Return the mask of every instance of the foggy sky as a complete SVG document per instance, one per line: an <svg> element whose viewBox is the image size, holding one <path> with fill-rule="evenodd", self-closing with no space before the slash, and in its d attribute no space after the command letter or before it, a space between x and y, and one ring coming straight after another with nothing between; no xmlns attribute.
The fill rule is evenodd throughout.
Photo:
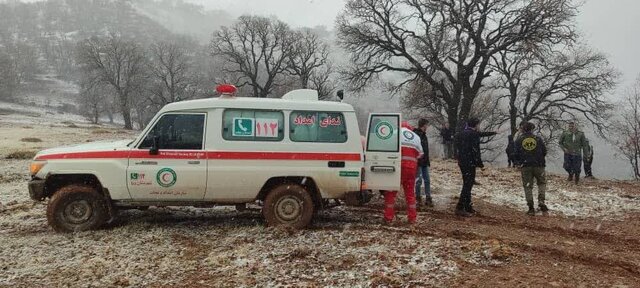
<svg viewBox="0 0 640 288"><path fill-rule="evenodd" d="M594 48L606 54L613 65L623 73L617 95L611 95L616 98L640 75L640 22L640 0L586 0L580 11L578 18L578 28L585 37L584 40ZM332 29L336 17L344 7L345 0L204 0L189 0L192 2L201 4L210 9L219 9L224 10L235 16L246 14L255 14L269 16L273 15L295 27L304 26L311 27L322 25Z"/></svg>

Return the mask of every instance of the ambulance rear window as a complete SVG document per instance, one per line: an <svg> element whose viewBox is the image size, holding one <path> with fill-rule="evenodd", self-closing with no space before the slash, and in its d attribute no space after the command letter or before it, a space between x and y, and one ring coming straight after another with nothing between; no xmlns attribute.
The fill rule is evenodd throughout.
<svg viewBox="0 0 640 288"><path fill-rule="evenodd" d="M335 112L305 111L293 111L290 116L290 140L296 142L309 142L332 143L343 143L347 141L347 132L343 114Z"/></svg>

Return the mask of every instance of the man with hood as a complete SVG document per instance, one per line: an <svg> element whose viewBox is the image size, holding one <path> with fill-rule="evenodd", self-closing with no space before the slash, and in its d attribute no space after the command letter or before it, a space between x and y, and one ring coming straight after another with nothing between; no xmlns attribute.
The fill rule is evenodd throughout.
<svg viewBox="0 0 640 288"><path fill-rule="evenodd" d="M480 120L476 118L469 118L463 131L459 133L456 139L456 145L458 148L458 163L463 179L463 185L458 204L457 203L455 214L464 217L470 217L476 212L472 205L472 200L471 191L475 182L476 174L476 168L484 168L481 157L480 142L480 138L497 134L496 132L479 132L478 128Z"/></svg>

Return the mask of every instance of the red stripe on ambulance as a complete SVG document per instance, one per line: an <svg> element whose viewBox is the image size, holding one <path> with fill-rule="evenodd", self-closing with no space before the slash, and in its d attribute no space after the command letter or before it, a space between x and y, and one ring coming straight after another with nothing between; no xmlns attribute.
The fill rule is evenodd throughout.
<svg viewBox="0 0 640 288"><path fill-rule="evenodd" d="M86 159L125 159L129 158L144 159L208 159L231 160L297 160L310 161L314 160L335 161L361 161L361 155L357 153L317 153L295 152L243 152L221 151L162 151L157 155L150 155L147 150L135 150L133 151L108 151L78 152L44 155L37 157L36 160Z"/></svg>

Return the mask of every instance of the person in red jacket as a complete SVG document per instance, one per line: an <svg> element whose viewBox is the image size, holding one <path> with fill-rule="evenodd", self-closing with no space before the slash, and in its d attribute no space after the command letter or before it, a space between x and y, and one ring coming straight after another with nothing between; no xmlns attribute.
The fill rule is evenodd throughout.
<svg viewBox="0 0 640 288"><path fill-rule="evenodd" d="M408 222L413 225L417 219L415 191L415 177L417 170L418 160L423 154L420 138L417 134L412 131L414 129L406 122L402 122L402 127L400 131L401 135L401 153L402 157L401 164L401 184L404 191L407 208ZM385 201L384 218L386 223L390 224L393 220L395 216L395 200L398 191L385 191L384 195Z"/></svg>

